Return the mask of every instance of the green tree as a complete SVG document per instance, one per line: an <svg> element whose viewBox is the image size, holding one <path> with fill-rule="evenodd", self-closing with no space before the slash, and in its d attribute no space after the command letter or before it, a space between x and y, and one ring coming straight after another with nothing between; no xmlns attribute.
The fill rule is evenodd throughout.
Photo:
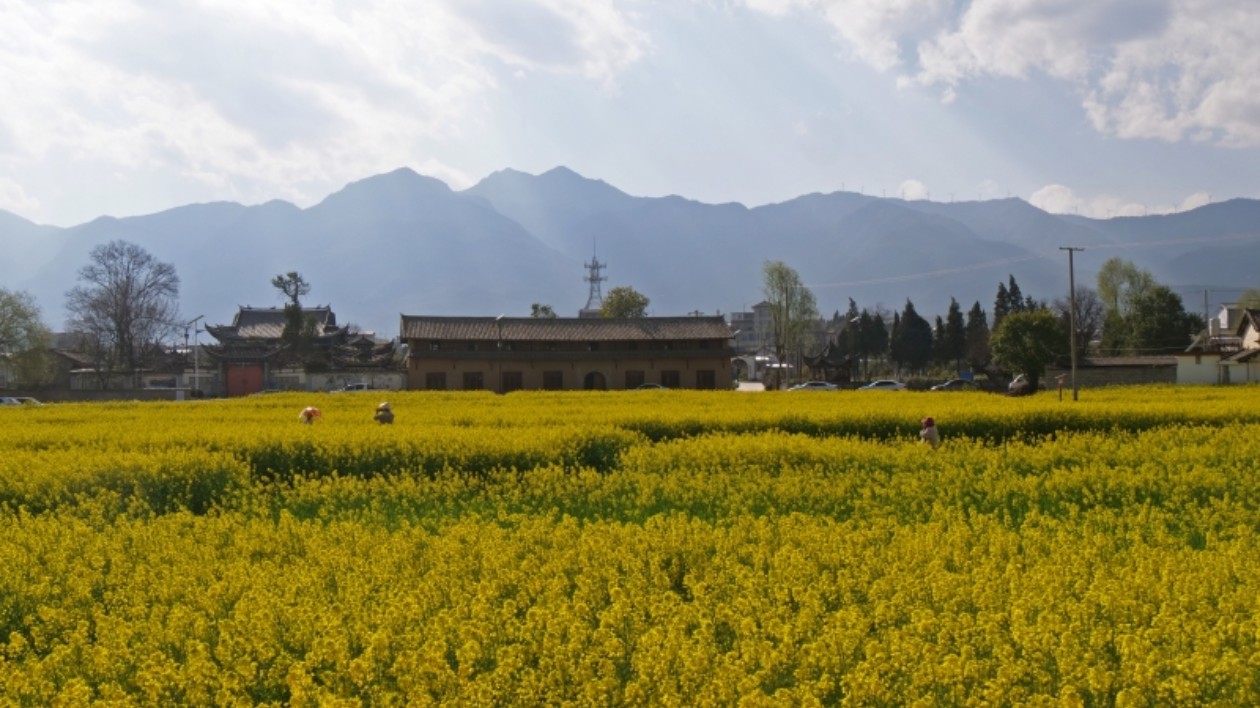
<svg viewBox="0 0 1260 708"><path fill-rule="evenodd" d="M904 367L912 371L921 371L931 359L933 350L932 327L928 321L918 314L912 302L908 299L899 318L895 319L894 329L890 337L889 347L891 359L899 368Z"/></svg>
<svg viewBox="0 0 1260 708"><path fill-rule="evenodd" d="M1115 314L1126 315L1132 299L1155 285L1154 277L1148 272L1139 268L1131 262L1115 257L1106 261L1100 269L1097 277L1099 298L1102 300L1106 318Z"/></svg>
<svg viewBox="0 0 1260 708"><path fill-rule="evenodd" d="M547 304L533 303L531 306L531 313L529 317L539 319L556 319L557 315L551 305Z"/></svg>
<svg viewBox="0 0 1260 708"><path fill-rule="evenodd" d="M605 318L637 318L646 317L650 299L630 286L620 286L611 289L604 298L601 310L601 316Z"/></svg>
<svg viewBox="0 0 1260 708"><path fill-rule="evenodd" d="M763 288L766 301L770 305L772 346L779 363L788 362L789 353L800 353L813 321L819 317L814 295L801 281L796 271L780 261L766 261L763 265ZM783 382L777 379L774 384L777 388ZM776 379L782 378L776 372Z"/></svg>
<svg viewBox="0 0 1260 708"><path fill-rule="evenodd" d="M980 305L979 301L975 301L967 316L965 338L965 359L973 372L986 371L991 361L991 354L989 346L990 331L988 326L986 313Z"/></svg>
<svg viewBox="0 0 1260 708"><path fill-rule="evenodd" d="M1114 258L1105 262L1098 276L1098 291L1105 311L1101 345L1102 352L1112 355L1127 354L1133 355L1170 353L1184 350L1193 335L1204 326L1203 318L1186 312L1181 297L1156 281L1150 273L1125 260Z"/></svg>
<svg viewBox="0 0 1260 708"><path fill-rule="evenodd" d="M1251 309L1260 309L1260 288L1251 288L1242 293L1238 300L1238 306L1242 308Z"/></svg>
<svg viewBox="0 0 1260 708"><path fill-rule="evenodd" d="M109 372L120 371L132 372L144 366L160 348L160 342L174 331L178 323L179 279L173 265L159 261L141 247L125 241L118 240L92 248L88 262L78 273L79 284L67 293L66 307L70 328L79 334L88 351L94 358L103 383Z"/></svg>
<svg viewBox="0 0 1260 708"><path fill-rule="evenodd" d="M44 383L50 376L51 358L50 354L51 332L42 322L40 312L31 295L27 293L0 288L0 356L7 356L17 383Z"/></svg>
<svg viewBox="0 0 1260 708"><path fill-rule="evenodd" d="M1045 308L1030 312L1010 313L993 332L989 342L994 362L1008 372L1025 374L1032 390L1036 391L1047 365L1069 349L1063 333L1055 316Z"/></svg>
<svg viewBox="0 0 1260 708"><path fill-rule="evenodd" d="M281 338L296 352L305 353L311 349L314 336L314 322L304 318L301 298L309 293L310 285L297 271L291 271L283 275L277 275L270 282L283 296L287 301L284 307L285 323Z"/></svg>
<svg viewBox="0 0 1260 708"><path fill-rule="evenodd" d="M999 283L997 292L995 298L993 313L993 328L996 329L1006 315L1012 312L1008 290L1004 283Z"/></svg>
<svg viewBox="0 0 1260 708"><path fill-rule="evenodd" d="M1155 285L1132 298L1130 311L1127 318L1130 341L1136 354L1169 354L1184 351L1195 334L1204 328L1205 324L1201 316L1186 312L1181 296L1162 285Z"/></svg>
<svg viewBox="0 0 1260 708"><path fill-rule="evenodd" d="M943 364L952 364L957 372L961 374L962 362L966 355L967 347L967 331L963 313L956 299L952 298L944 321L940 324L938 333L934 333L935 348L938 360Z"/></svg>

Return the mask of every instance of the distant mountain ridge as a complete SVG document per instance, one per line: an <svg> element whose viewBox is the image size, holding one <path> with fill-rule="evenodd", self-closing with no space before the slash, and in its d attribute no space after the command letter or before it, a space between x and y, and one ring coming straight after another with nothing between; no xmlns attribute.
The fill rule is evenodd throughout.
<svg viewBox="0 0 1260 708"><path fill-rule="evenodd" d="M1019 199L950 203L889 199L848 192L805 195L785 202L751 208L737 203L707 204L680 197L637 197L559 166L538 176L504 169L461 191L407 168L358 180L305 210L279 200L253 206L224 202L188 205L149 215L124 218L104 217L69 228L42 226L0 210L0 286L32 292L53 328L62 327L64 298L93 246L118 238L136 243L175 266L181 278L181 310L190 318L203 314L208 323L228 323L240 305L279 306L282 300L269 282L274 275L296 269L313 285L307 304L331 304L339 318L390 337L396 335L400 314L473 315L525 315L533 302L549 304L561 315L575 315L587 300L584 263L595 257L607 264L604 291L626 284L649 296L653 315L727 312L746 309L762 299L761 268L765 260L780 260L795 268L814 293L824 315L846 309L850 297L861 307L899 310L908 298L926 315L944 314L952 296L966 309L975 301L991 311L997 285L1013 274L1025 294L1049 301L1067 293L1067 263L1060 246L1086 247L1076 258L1078 284L1093 285L1098 267L1113 255L1129 259L1181 293L1189 309L1202 308L1201 288L1208 290L1212 308L1256 283L1255 269L1260 251L1260 200L1236 199L1177 214L1102 220L1049 214Z"/></svg>

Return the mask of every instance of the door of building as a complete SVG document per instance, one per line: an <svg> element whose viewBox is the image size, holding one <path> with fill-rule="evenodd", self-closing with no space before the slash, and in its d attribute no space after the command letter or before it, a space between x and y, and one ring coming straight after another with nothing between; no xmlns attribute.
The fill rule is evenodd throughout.
<svg viewBox="0 0 1260 708"><path fill-rule="evenodd" d="M263 369L261 365L232 365L227 368L226 392L229 397L242 396L263 391Z"/></svg>

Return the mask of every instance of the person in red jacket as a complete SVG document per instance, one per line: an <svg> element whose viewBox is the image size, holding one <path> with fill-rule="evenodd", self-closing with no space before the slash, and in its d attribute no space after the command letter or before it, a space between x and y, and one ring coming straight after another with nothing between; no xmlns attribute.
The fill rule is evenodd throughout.
<svg viewBox="0 0 1260 708"><path fill-rule="evenodd" d="M922 428L920 434L921 442L928 444L933 448L937 448L940 443L940 435L933 418L929 416L921 420Z"/></svg>

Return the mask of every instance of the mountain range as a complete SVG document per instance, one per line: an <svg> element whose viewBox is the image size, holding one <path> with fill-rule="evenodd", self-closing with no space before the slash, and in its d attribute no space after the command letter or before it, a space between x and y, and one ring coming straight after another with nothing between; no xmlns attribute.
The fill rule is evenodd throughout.
<svg viewBox="0 0 1260 708"><path fill-rule="evenodd" d="M531 303L549 304L562 316L575 316L589 296L586 265L593 257L606 264L602 292L628 285L649 297L651 315L745 311L763 298L761 272L765 260L784 261L812 290L824 315L845 310L851 297L859 307L900 310L908 298L925 317L946 313L951 296L966 310L975 300L990 312L998 286L1013 275L1025 295L1048 301L1068 294L1068 262L1062 247L1085 248L1074 255L1076 284L1092 286L1101 263L1116 255L1133 262L1182 295L1188 310L1212 309L1256 285L1260 251L1260 200L1236 199L1174 214L1104 219L1049 214L1019 199L948 203L883 198L850 192L804 195L786 202L750 208L738 203L709 204L678 197L636 197L560 166L539 176L505 169L462 191L406 168L354 182L307 209L280 200L252 206L224 202L188 205L149 215L121 218L103 217L69 228L40 225L0 210L0 287L32 293L51 328L62 328L64 298L94 246L117 238L135 243L176 268L181 280L181 310L189 320L201 314L209 324L229 323L240 305L281 307L283 297L269 284L275 275L298 270L312 286L306 304L331 305L340 320L389 337L398 335L399 315L529 315Z"/></svg>

